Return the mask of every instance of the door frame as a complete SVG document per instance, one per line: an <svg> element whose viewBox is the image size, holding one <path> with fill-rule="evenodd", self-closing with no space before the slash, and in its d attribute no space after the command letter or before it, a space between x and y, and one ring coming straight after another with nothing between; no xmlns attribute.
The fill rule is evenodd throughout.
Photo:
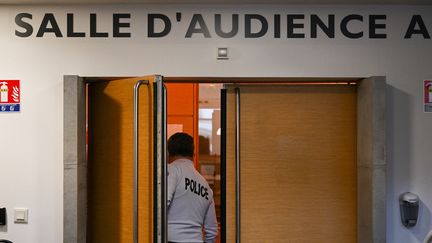
<svg viewBox="0 0 432 243"><path fill-rule="evenodd" d="M386 108L386 76L369 77L297 78L273 77L164 77L164 81L168 83L174 82L213 83L268 83L306 83L310 82L337 83L357 83L357 202L357 213L358 217L357 228L358 242L366 242L379 243L386 242ZM78 243L86 242L86 213L87 191L86 137L86 92L85 88L86 82L119 79L123 77L81 77L77 75L65 75L63 79L64 89L64 95L63 155L64 172L63 219L64 227L63 238L65 243Z"/></svg>

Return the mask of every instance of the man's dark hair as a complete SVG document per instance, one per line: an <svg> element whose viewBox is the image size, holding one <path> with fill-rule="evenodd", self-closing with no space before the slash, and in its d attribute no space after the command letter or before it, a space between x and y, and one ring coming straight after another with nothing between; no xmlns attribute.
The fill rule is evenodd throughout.
<svg viewBox="0 0 432 243"><path fill-rule="evenodd" d="M168 141L168 148L169 156L178 156L193 157L194 151L194 144L192 136L189 135L185 133L176 133L170 137Z"/></svg>

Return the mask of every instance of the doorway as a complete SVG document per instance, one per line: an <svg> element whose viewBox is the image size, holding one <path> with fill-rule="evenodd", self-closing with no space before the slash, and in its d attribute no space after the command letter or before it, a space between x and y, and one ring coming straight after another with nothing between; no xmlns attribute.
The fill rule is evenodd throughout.
<svg viewBox="0 0 432 243"><path fill-rule="evenodd" d="M355 233L351 236L352 242L382 242L383 237L385 238L385 218L380 217L385 211L385 197L382 193L385 188L385 159L379 155L370 151L371 148L385 151L385 140L379 126L384 125L385 117L376 116L376 114L384 114L385 106L385 79L381 78L357 79L338 78L334 79L300 79L278 78L174 78L165 77L164 79L168 84L181 82L185 83L221 83L237 85L234 89L239 87L238 85L242 83L248 83L250 86L245 85L239 88L242 90L251 88L250 84L273 84L270 88L274 88L283 84L309 84L308 88L312 84L324 84L345 85L351 87L355 87L356 91L351 98L351 104L354 100L355 109L358 115L350 115L357 126L350 130L357 138L351 136L354 140L356 155L354 155L354 163L351 163L350 173L355 175L349 178L353 181L349 183L351 189L347 189L355 198L350 207L353 217L350 219L353 223L350 231ZM232 183L238 179L234 177L230 179L229 174L234 172L228 167L233 165L228 159L231 155L228 149L230 138L229 126L227 122L226 133L222 129L222 136L226 136L226 161L221 164L226 173L221 172L222 190L226 190L226 197L222 199L222 205L227 204L221 208L222 220L221 234L222 242L239 242L242 240L246 242L254 242L248 240L253 232L244 232L244 228L250 228L250 226L259 226L259 222L254 221L249 225L243 225L249 221L244 216L254 216L248 209L244 211L246 207L244 204L251 200L254 202L257 194L253 187L249 189L243 184L245 181L240 182L242 190L240 197L235 195L233 199L229 191L237 183ZM69 181L65 179L65 195L75 200L76 204L72 204L65 201L65 227L75 225L77 228L78 222L88 222L82 218L68 214L66 210L75 210L79 213L86 209L81 206L83 198L78 196L79 193L83 194L83 189L78 190L76 193L70 189L77 186L78 179L81 178L81 187L88 182L80 177L83 171L87 172L85 167L80 173L71 165L67 171L65 166L65 178L70 174L69 172L75 172L71 178L76 180ZM70 115L75 118L75 124L80 132L76 134L68 134L65 127L65 138L75 138L82 149L82 137L78 138L77 134L82 136L82 111L84 111L82 101L78 98L76 100L81 102L74 102L68 105L74 105L80 117ZM76 91L82 91L82 83L86 80L77 76L67 76L65 79L65 88L73 86ZM240 152L242 159L242 165L247 167L242 167L239 178L243 178L249 184L247 174L251 172L256 172L257 168L252 167L248 168L250 163L243 162L245 158L244 152ZM70 231L65 230L65 242L75 242L73 241L67 241L66 238L80 237L80 234L86 234L85 229L75 231ZM80 161L84 164L82 153L76 147L68 150L73 155L80 158L75 161ZM279 242L280 238L265 238L265 234L259 233L263 238L257 238L258 242ZM283 171L279 169L277 165L265 167L271 169L267 172L271 174ZM253 120L241 125L241 136L245 136L243 129L249 124L254 124ZM229 97L231 87L226 88L228 93L226 104L230 104L233 99ZM227 120L234 118L228 111L225 115L222 111L221 117L226 116ZM238 204L239 200L241 205L236 208L228 205L228 202ZM366 132L371 132L372 136L358 136L358 134L363 134ZM72 92L72 96L77 97L79 92ZM285 168L285 171L294 171L294 168ZM254 111L258 103L250 107ZM241 119L248 119L241 113ZM257 175L251 175L251 178L257 178ZM260 87L261 92L267 88ZM315 107L318 111L322 111L319 107ZM275 179L284 181L282 177ZM271 182L267 182L267 186L271 186ZM234 228L235 232L227 232ZM261 103L267 102L267 97ZM300 191L307 191L310 189L303 189ZM246 190L250 194L243 194ZM320 177L312 174L311 177ZM275 105L282 103L276 101ZM280 86L276 91L281 91ZM272 128L271 123L267 127ZM301 99L306 97L302 94ZM68 164L65 158L65 165ZM231 109L227 107L226 111ZM65 117L67 112L65 108ZM354 184L354 193L352 190ZM87 189L88 185L83 188ZM380 212L376 211L380 208ZM245 141L244 138L240 141Z"/></svg>

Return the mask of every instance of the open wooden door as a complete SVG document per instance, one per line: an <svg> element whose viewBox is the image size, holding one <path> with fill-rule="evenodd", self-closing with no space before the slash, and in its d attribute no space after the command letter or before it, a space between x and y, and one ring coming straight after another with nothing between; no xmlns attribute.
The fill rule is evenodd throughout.
<svg viewBox="0 0 432 243"><path fill-rule="evenodd" d="M96 243L142 243L163 242L164 228L164 218L165 202L164 191L166 174L165 157L165 96L163 81L161 76L148 76L136 78L102 81L96 81L88 83L88 133L89 137L88 148L88 213L87 242Z"/></svg>
<svg viewBox="0 0 432 243"><path fill-rule="evenodd" d="M223 110L226 126L223 132L224 141L222 146L226 147L225 161L226 219L224 229L227 243L264 243L309 242L320 243L352 243L357 241L357 207L356 114L356 85L304 85L233 85L227 86Z"/></svg>

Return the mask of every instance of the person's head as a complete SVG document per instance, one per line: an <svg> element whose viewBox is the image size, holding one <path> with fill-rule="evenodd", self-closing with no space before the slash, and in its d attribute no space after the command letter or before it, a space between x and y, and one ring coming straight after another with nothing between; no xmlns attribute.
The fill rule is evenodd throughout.
<svg viewBox="0 0 432 243"><path fill-rule="evenodd" d="M194 152L194 144L192 136L189 135L185 133L175 133L169 138L168 142L168 146L169 162L172 162L174 158L185 157L191 159L193 158Z"/></svg>

